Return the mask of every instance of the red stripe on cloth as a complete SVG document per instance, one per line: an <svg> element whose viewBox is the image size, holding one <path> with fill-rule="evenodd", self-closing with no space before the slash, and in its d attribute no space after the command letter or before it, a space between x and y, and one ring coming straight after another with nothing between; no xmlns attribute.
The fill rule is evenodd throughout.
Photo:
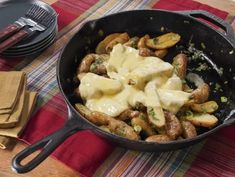
<svg viewBox="0 0 235 177"><path fill-rule="evenodd" d="M113 150L113 146L108 142L102 138L89 131L80 131L74 135L69 138L54 151L53 156L67 165L72 168L78 171L82 174L86 176L92 176L96 170L100 165L110 154ZM35 115L31 118L24 131L20 138L24 141L30 144L34 143L52 133L62 127L65 122L65 117L62 116L68 111L60 108L66 108L60 95L55 95L50 101L37 111ZM54 104L59 101L60 109L59 109L57 104Z"/></svg>
<svg viewBox="0 0 235 177"><path fill-rule="evenodd" d="M230 177L235 176L235 141L227 139L227 138L220 136L217 134L210 138L204 146L200 153L198 155L187 172L186 171L185 177L203 176L204 177Z"/></svg>
<svg viewBox="0 0 235 177"><path fill-rule="evenodd" d="M153 7L153 8L169 10L178 10L176 11L183 10L204 10L212 13L223 19L225 19L227 17L228 13L224 11L222 11L218 9L216 9L204 4L190 0L159 0Z"/></svg>
<svg viewBox="0 0 235 177"><path fill-rule="evenodd" d="M8 58L0 57L0 71L8 71L13 69L15 65L16 66L21 60L22 62L22 59L17 58L19 59Z"/></svg>
<svg viewBox="0 0 235 177"><path fill-rule="evenodd" d="M59 14L58 19L58 24L59 30L66 26L78 17L84 12L96 3L98 0L79 1L75 0L60 0L56 2L51 6L56 10L56 12Z"/></svg>

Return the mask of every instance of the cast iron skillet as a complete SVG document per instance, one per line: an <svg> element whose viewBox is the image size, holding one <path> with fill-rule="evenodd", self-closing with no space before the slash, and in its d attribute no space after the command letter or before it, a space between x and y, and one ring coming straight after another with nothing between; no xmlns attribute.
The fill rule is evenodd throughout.
<svg viewBox="0 0 235 177"><path fill-rule="evenodd" d="M24 173L33 169L45 159L66 139L73 134L80 130L89 129L116 144L129 149L144 151L166 151L178 149L192 145L202 140L222 128L235 123L234 110L230 104L219 104L219 111L215 114L220 120L218 126L208 131L201 129L200 133L197 137L190 139L186 139L163 143L154 143L150 142L129 140L103 131L93 124L88 121L74 108L74 104L81 101L73 95L73 91L76 86L72 81L76 72L76 68L81 60L88 52L93 51L98 43L108 34L116 32L127 32L132 36L136 35L151 34L157 35L161 33L161 29L165 29L164 33L168 31L179 33L182 37L181 43L176 47L171 49L168 56L169 60L187 45L189 41L195 44L195 48L203 50L204 61L213 67L209 72L200 71L200 75L204 78L207 83L212 82L217 82L221 84L223 90L216 93L211 92L211 98L219 103L222 95L231 98L231 102L235 100L235 80L233 79L235 71L235 51L233 52L235 45L235 38L231 26L215 16L206 12L200 11L194 11L174 12L155 10L137 10L118 13L85 23L83 27L75 34L66 46L63 51L58 62L57 69L57 78L60 89L68 106L69 115L68 119L63 128L34 144L29 146L13 158L12 165L13 170L19 173ZM41 152L38 155L25 165L20 164L22 160L40 148ZM200 21L198 18L205 20L222 29L224 32L220 32L206 23ZM198 60L189 64L189 69L198 64ZM224 67L224 74L219 75L220 67ZM229 84L224 84L225 80Z"/></svg>

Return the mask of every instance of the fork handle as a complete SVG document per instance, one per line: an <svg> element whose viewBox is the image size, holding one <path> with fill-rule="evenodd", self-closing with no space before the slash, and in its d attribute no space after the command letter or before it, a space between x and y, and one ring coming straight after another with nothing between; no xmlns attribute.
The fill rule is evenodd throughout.
<svg viewBox="0 0 235 177"><path fill-rule="evenodd" d="M18 25L14 24L11 24L6 27L0 30L0 41L2 41L10 36L21 29L22 28Z"/></svg>
<svg viewBox="0 0 235 177"><path fill-rule="evenodd" d="M21 30L9 38L4 41L0 44L0 53L1 53L15 44L19 42L23 39L29 35L29 31L28 33L27 31L23 29Z"/></svg>

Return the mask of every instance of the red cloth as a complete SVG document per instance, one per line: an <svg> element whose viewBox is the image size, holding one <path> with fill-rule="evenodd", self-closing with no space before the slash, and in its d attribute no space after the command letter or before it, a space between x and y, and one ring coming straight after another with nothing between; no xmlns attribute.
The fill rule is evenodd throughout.
<svg viewBox="0 0 235 177"><path fill-rule="evenodd" d="M77 133L64 142L61 146L59 146L53 154L54 157L86 176L92 176L96 170L103 161L109 156L112 151L114 147L109 143L105 140L97 136L89 131L82 131ZM60 95L55 95L50 101L37 111L35 115L31 119L24 132L21 137L25 141L31 144L35 142L62 127L65 121L66 109L65 103L61 100L63 100ZM161 0L153 6L155 8L173 10L178 10L201 9L206 10L224 19L228 14L226 12L212 8L206 5L201 4L190 0ZM77 13L72 12L60 7L60 3L56 3L52 5L59 13L59 29L61 29L67 25L80 15L82 13L78 10ZM231 127L223 130L223 134L229 134L233 132ZM234 132L232 138L235 138ZM97 1L92 1L90 2L94 3ZM87 9L87 7L83 9Z"/></svg>

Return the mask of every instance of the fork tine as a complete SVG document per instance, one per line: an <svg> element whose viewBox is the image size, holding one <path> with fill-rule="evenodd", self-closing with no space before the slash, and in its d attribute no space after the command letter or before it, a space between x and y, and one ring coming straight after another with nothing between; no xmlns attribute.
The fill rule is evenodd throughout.
<svg viewBox="0 0 235 177"><path fill-rule="evenodd" d="M26 17L27 17L47 27L48 27L55 21L57 14L55 13L52 14L38 4L36 3L32 5L28 11L27 10Z"/></svg>

